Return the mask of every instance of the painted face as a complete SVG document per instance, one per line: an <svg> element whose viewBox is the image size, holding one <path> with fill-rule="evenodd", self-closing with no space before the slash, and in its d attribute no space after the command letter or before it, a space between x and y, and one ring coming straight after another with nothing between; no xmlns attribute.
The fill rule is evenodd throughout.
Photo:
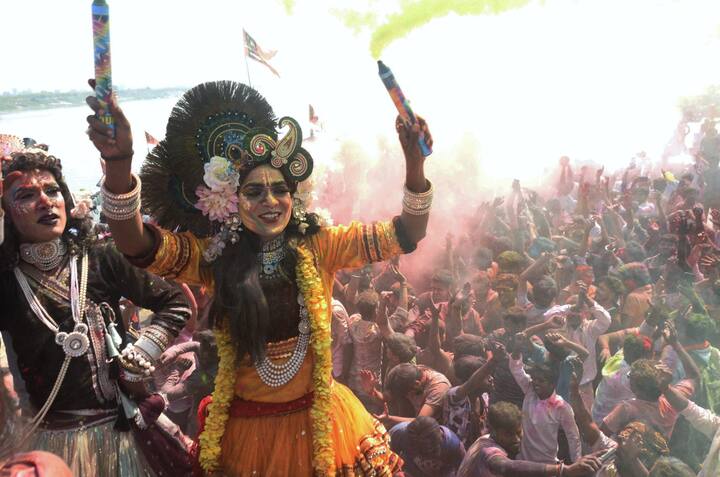
<svg viewBox="0 0 720 477"><path fill-rule="evenodd" d="M292 206L292 198L290 190L281 172L269 165L264 165L255 168L240 186L239 199L239 211L244 227L258 235L264 241L270 240L281 234L285 229L290 221Z"/></svg>
<svg viewBox="0 0 720 477"><path fill-rule="evenodd" d="M631 427L628 426L618 434L619 451L617 455L620 460L627 463L626 455L631 453L633 449L638 450L643 449L643 438L642 434L638 432Z"/></svg>
<svg viewBox="0 0 720 477"><path fill-rule="evenodd" d="M20 176L12 182L9 188L3 195L2 204L3 208L8 215L19 235L20 240L27 243L34 243L51 241L61 236L65 228L67 221L64 198L59 185L52 174L45 170L35 170L27 172L22 172Z"/></svg>

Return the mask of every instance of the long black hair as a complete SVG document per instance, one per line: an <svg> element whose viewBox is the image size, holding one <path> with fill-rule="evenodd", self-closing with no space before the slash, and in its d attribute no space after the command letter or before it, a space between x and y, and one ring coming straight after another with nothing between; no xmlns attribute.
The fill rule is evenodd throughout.
<svg viewBox="0 0 720 477"><path fill-rule="evenodd" d="M67 222L62 236L65 240L71 253L76 254L84 247L90 246L96 239L93 229L93 223L91 218L76 219L71 216L71 211L74 206L74 200L62 173L61 160L39 148L34 148L11 154L11 160L3 163L2 167L3 177L15 171L27 172L37 170L44 170L50 172L56 180L64 199ZM20 240L16 230L7 213L4 223L4 242L0 247L0 271L4 272L12 270L18 264Z"/></svg>
<svg viewBox="0 0 720 477"><path fill-rule="evenodd" d="M260 281L260 265L257 258L262 246L260 237L245 228L240 234L240 240L235 244L226 244L221 257L212 264L215 288L214 297L209 316L211 326L227 323L239 357L248 354L254 363L264 357L266 340L270 324L269 306ZM285 258L281 264L284 276L294 281L297 252L294 244L300 239L317 233L320 229L319 218L316 214L308 213L306 219L308 227L303 235L298 228L299 223L292 219L285 230L285 239L287 250ZM297 189L297 184L284 174L285 180L293 194ZM255 166L240 171L240 184L244 181Z"/></svg>

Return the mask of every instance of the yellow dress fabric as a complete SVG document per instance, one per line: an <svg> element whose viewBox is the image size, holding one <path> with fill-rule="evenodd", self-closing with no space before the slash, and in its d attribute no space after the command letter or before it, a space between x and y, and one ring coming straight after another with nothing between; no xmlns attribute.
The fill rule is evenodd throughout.
<svg viewBox="0 0 720 477"><path fill-rule="evenodd" d="M229 417L222 443L222 474L229 476L312 476L312 423L309 408L282 415L255 417ZM355 222L347 226L326 227L311 237L304 239L302 245L312 252L323 286L326 303L331 303L335 271L344 268L355 268L371 262L385 260L402 253L392 223L380 222L367 225ZM327 418L332 420L332 438L337 475L346 476L364 475L359 462L370 455L382 454L387 463L384 475L391 475L399 464L399 458L390 451L388 434L382 425L372 417L349 389L337 382L331 382L331 412ZM161 230L162 241L149 270L153 273L187 283L204 285L213 289L211 268L203 263L202 252L209 241L198 239L189 233L176 234ZM315 357L309 351L300 370L288 384L278 388L271 388L261 381L255 369L247 359L238 367L235 388L236 398L257 402L274 403L290 402L312 392L313 385L312 374ZM330 323L332 310L329 306L324 318Z"/></svg>

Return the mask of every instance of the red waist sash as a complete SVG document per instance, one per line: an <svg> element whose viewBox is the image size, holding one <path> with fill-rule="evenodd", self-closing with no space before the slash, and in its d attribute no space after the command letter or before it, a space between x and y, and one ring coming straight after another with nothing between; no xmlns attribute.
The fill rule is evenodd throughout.
<svg viewBox="0 0 720 477"><path fill-rule="evenodd" d="M292 401L281 403L271 403L251 401L236 398L231 404L230 409L230 416L233 417L245 418L284 415L292 413L309 408L312 404L313 400L313 393L312 392Z"/></svg>

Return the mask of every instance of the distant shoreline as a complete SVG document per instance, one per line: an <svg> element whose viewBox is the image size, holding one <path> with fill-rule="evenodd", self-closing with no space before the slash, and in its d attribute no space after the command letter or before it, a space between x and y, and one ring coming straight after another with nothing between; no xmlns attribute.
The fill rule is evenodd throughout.
<svg viewBox="0 0 720 477"><path fill-rule="evenodd" d="M88 95L88 91L78 91L56 92L43 91L41 92L25 92L14 94L6 93L0 94L0 114L15 113L27 111L80 106L85 105L85 99ZM124 102L136 100L146 100L180 96L188 88L178 87L170 88L146 88L124 89L118 88L118 97Z"/></svg>

